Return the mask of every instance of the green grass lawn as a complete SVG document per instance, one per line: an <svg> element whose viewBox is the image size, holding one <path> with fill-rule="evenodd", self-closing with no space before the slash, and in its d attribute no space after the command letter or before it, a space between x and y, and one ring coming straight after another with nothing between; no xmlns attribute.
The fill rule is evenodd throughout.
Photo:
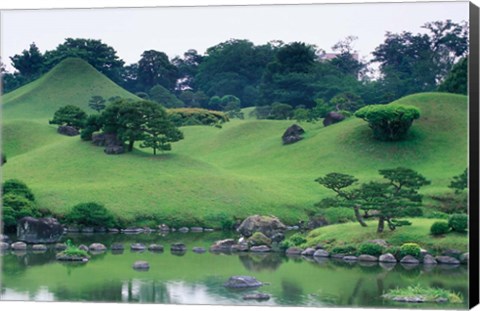
<svg viewBox="0 0 480 311"><path fill-rule="evenodd" d="M62 214L78 203L89 201L101 202L117 215L129 220L154 218L158 221L175 224L201 224L218 225L220 218L242 218L252 214L273 214L290 224L306 218L306 211L314 210L314 203L333 193L314 182L316 178L331 172L354 174L361 182L380 178L377 170L402 166L415 169L433 182L421 191L426 194L436 194L451 191L448 186L452 177L461 173L467 165L467 96L439 93L427 93L408 96L397 102L418 106L421 110L421 118L414 123L408 138L404 142L388 143L374 140L366 122L355 118L324 128L321 122L299 124L307 130L303 140L292 145L282 146L281 135L295 121L254 120L232 120L219 129L214 127L194 126L181 128L186 139L172 145L172 152L154 156L149 149L135 149L132 153L115 156L105 155L102 148L81 141L79 137L65 137L56 133L56 127L48 124L48 120L59 106L74 104L85 108L91 95L134 97L82 61L71 59L62 63L43 77L3 97L3 146L9 162L3 167L3 179L17 178L27 183L33 190L40 206Z"/></svg>
<svg viewBox="0 0 480 311"><path fill-rule="evenodd" d="M307 246L314 246L320 243L329 245L329 247L348 244L359 244L367 240L378 239L384 239L390 244L396 246L400 246L405 243L417 243L423 248L433 252L446 249L457 249L464 252L468 251L468 243L467 234L451 232L443 236L434 237L430 233L430 228L433 223L440 219L431 219L413 218L408 220L413 224L409 226L400 227L393 231L387 229L382 233L376 233L377 221L367 221L368 227L362 227L356 222L328 226L319 228L311 231L307 237Z"/></svg>

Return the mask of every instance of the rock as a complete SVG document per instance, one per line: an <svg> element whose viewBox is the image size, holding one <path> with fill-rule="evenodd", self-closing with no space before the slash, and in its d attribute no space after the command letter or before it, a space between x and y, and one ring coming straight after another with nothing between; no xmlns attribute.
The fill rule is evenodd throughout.
<svg viewBox="0 0 480 311"><path fill-rule="evenodd" d="M272 242L272 240L260 232L256 232L246 240L249 246L254 246L265 245L270 246Z"/></svg>
<svg viewBox="0 0 480 311"><path fill-rule="evenodd" d="M107 146L106 148L105 146L104 152L105 154L114 155L121 154L125 153L125 148L122 146Z"/></svg>
<svg viewBox="0 0 480 311"><path fill-rule="evenodd" d="M245 243L241 243L233 245L232 244L231 251L234 252L244 252L249 250L248 245Z"/></svg>
<svg viewBox="0 0 480 311"><path fill-rule="evenodd" d="M202 247L193 247L192 251L196 253L205 253L206 251L206 249Z"/></svg>
<svg viewBox="0 0 480 311"><path fill-rule="evenodd" d="M121 231L119 229L113 228L109 228L108 227L107 232L112 233L118 233Z"/></svg>
<svg viewBox="0 0 480 311"><path fill-rule="evenodd" d="M137 261L133 264L132 268L136 270L149 270L150 267L148 262L144 261Z"/></svg>
<svg viewBox="0 0 480 311"><path fill-rule="evenodd" d="M123 251L124 249L124 245L121 243L113 243L111 246L111 250L114 251Z"/></svg>
<svg viewBox="0 0 480 311"><path fill-rule="evenodd" d="M250 237L256 232L260 232L269 238L273 236L277 233L282 233L286 230L286 226L277 218L273 216L265 216L253 215L255 216L250 216L245 219L238 228L237 231L246 237Z"/></svg>
<svg viewBox="0 0 480 311"><path fill-rule="evenodd" d="M185 227L182 227L177 230L182 233L186 233L189 232L189 228Z"/></svg>
<svg viewBox="0 0 480 311"><path fill-rule="evenodd" d="M200 233L198 232L202 232L205 230L201 227L191 227L190 230L191 232Z"/></svg>
<svg viewBox="0 0 480 311"><path fill-rule="evenodd" d="M84 251L88 252L89 250L88 246L87 246L83 244L82 244L78 246L79 249Z"/></svg>
<svg viewBox="0 0 480 311"><path fill-rule="evenodd" d="M76 227L67 227L67 232L73 233L77 233L80 232L80 229Z"/></svg>
<svg viewBox="0 0 480 311"><path fill-rule="evenodd" d="M303 249L296 247L291 247L287 249L285 253L288 255L301 255L301 254L303 251Z"/></svg>
<svg viewBox="0 0 480 311"><path fill-rule="evenodd" d="M125 228L127 229L122 229L121 232L127 234L134 234L143 233L144 231L144 229L142 228Z"/></svg>
<svg viewBox="0 0 480 311"><path fill-rule="evenodd" d="M270 299L270 295L262 293L256 293L254 294L248 294L243 296L243 299L246 300L268 300Z"/></svg>
<svg viewBox="0 0 480 311"><path fill-rule="evenodd" d="M215 230L212 228L206 228L205 227L204 232L212 232Z"/></svg>
<svg viewBox="0 0 480 311"><path fill-rule="evenodd" d="M58 241L63 234L63 228L61 224L54 218L41 218L39 219L31 217L24 217L18 221L17 228L17 234L18 240L33 244L42 243L54 243Z"/></svg>
<svg viewBox="0 0 480 311"><path fill-rule="evenodd" d="M399 296L398 297L394 297L390 299L397 302L417 303L421 303L425 302L425 298L420 296L409 296L405 297Z"/></svg>
<svg viewBox="0 0 480 311"><path fill-rule="evenodd" d="M67 246L65 243L56 243L54 247L55 250L60 251L64 250L68 247Z"/></svg>
<svg viewBox="0 0 480 311"><path fill-rule="evenodd" d="M294 124L293 125L286 129L286 130L282 136L282 141L284 145L289 144L291 144L299 141L303 139L301 135L305 133L304 129L299 126L300 125Z"/></svg>
<svg viewBox="0 0 480 311"><path fill-rule="evenodd" d="M158 226L157 229L161 232L168 232L170 231L170 227L169 226L165 224L162 224Z"/></svg>
<svg viewBox="0 0 480 311"><path fill-rule="evenodd" d="M48 250L47 246L43 244L34 244L36 245L32 245L32 251L39 252L44 252Z"/></svg>
<svg viewBox="0 0 480 311"><path fill-rule="evenodd" d="M449 256L438 256L435 258L439 264L460 265L460 261L457 259Z"/></svg>
<svg viewBox="0 0 480 311"><path fill-rule="evenodd" d="M6 242L0 242L0 251L8 250L10 247L10 245Z"/></svg>
<svg viewBox="0 0 480 311"><path fill-rule="evenodd" d="M284 234L279 232L280 233L276 233L271 237L271 241L274 242L278 243L284 240L285 239L285 235Z"/></svg>
<svg viewBox="0 0 480 311"><path fill-rule="evenodd" d="M428 265L432 265L437 264L437 262L435 258L431 255L430 254L426 254L423 258L422 260L423 264Z"/></svg>
<svg viewBox="0 0 480 311"><path fill-rule="evenodd" d="M15 242L10 245L10 248L15 251L18 250L18 251L22 251L27 249L27 244L23 242Z"/></svg>
<svg viewBox="0 0 480 311"><path fill-rule="evenodd" d="M332 111L328 113L327 114L323 121L323 125L326 127L333 124L343 121L345 118L346 117L337 112L333 111Z"/></svg>
<svg viewBox="0 0 480 311"><path fill-rule="evenodd" d="M150 244L148 248L149 251L154 252L163 252L164 250L164 246L159 244Z"/></svg>
<svg viewBox="0 0 480 311"><path fill-rule="evenodd" d="M387 254L382 254L379 258L379 262L388 263L397 263L397 258L396 260L395 256L390 253L385 253Z"/></svg>
<svg viewBox="0 0 480 311"><path fill-rule="evenodd" d="M271 248L265 245L261 245L259 246L252 246L249 250L252 252L259 252L263 253L264 252L270 252L271 250Z"/></svg>
<svg viewBox="0 0 480 311"><path fill-rule="evenodd" d="M420 258L422 258L428 254L428 251L422 248L420 250Z"/></svg>
<svg viewBox="0 0 480 311"><path fill-rule="evenodd" d="M79 135L79 130L76 128L72 126L64 125L58 127L57 132L60 134L68 136L74 136Z"/></svg>
<svg viewBox="0 0 480 311"><path fill-rule="evenodd" d="M304 250L301 254L303 256L314 256L314 254L316 250L313 248L308 248Z"/></svg>
<svg viewBox="0 0 480 311"><path fill-rule="evenodd" d="M462 254L462 252L458 250L454 249L448 249L442 252L443 257L444 256L448 256L453 257L459 259Z"/></svg>
<svg viewBox="0 0 480 311"><path fill-rule="evenodd" d="M84 233L94 233L94 228L92 227L83 227L85 228L81 228L81 232Z"/></svg>
<svg viewBox="0 0 480 311"><path fill-rule="evenodd" d="M318 249L318 251L317 249L313 255L315 257L328 257L330 256L329 252L323 249Z"/></svg>
<svg viewBox="0 0 480 311"><path fill-rule="evenodd" d="M186 252L187 248L186 248L185 244L181 243L175 243L170 245L172 246L170 248L172 253L173 252Z"/></svg>
<svg viewBox="0 0 480 311"><path fill-rule="evenodd" d="M415 265L419 264L419 260L414 257L410 255L405 255L400 261L400 263L405 264Z"/></svg>
<svg viewBox="0 0 480 311"><path fill-rule="evenodd" d="M378 260L379 259L375 256L365 254L361 254L363 255L358 256L358 260L360 261L367 262L377 262Z"/></svg>
<svg viewBox="0 0 480 311"><path fill-rule="evenodd" d="M10 238L6 235L0 234L0 242L4 242L8 243L10 242Z"/></svg>
<svg viewBox="0 0 480 311"><path fill-rule="evenodd" d="M332 254L330 257L334 259L342 259L346 256L348 255L345 254L340 253L336 254Z"/></svg>
<svg viewBox="0 0 480 311"><path fill-rule="evenodd" d="M103 227L94 227L93 230L94 228L94 232L100 233L104 233L107 232L107 228Z"/></svg>
<svg viewBox="0 0 480 311"><path fill-rule="evenodd" d="M307 229L312 230L316 228L322 227L328 225L328 221L322 216L312 216L314 217L310 217L307 223Z"/></svg>
<svg viewBox="0 0 480 311"><path fill-rule="evenodd" d="M89 251L100 252L106 251L107 250L106 246L100 243L93 243L88 247Z"/></svg>
<svg viewBox="0 0 480 311"><path fill-rule="evenodd" d="M144 227L143 229L144 231L142 232L149 234L147 233L152 233L156 231L157 230L148 227Z"/></svg>
<svg viewBox="0 0 480 311"><path fill-rule="evenodd" d="M358 257L349 255L348 256L344 256L341 258L345 261L357 261L358 259Z"/></svg>
<svg viewBox="0 0 480 311"><path fill-rule="evenodd" d="M465 253L460 256L460 260L461 264L468 264L469 262L469 253L467 253L469 252Z"/></svg>
<svg viewBox="0 0 480 311"><path fill-rule="evenodd" d="M123 142L118 139L116 135L117 134L107 133L99 133L97 134L93 134L92 137L92 144L96 145L97 146L103 146L105 147L104 152L107 154L120 154L125 152L125 148L123 146Z"/></svg>
<svg viewBox="0 0 480 311"><path fill-rule="evenodd" d="M320 244L317 244L314 248L316 249L314 250L324 249L324 245Z"/></svg>
<svg viewBox="0 0 480 311"><path fill-rule="evenodd" d="M385 240L381 239L372 239L374 240L369 240L365 242L367 243L376 244L385 248L389 247L389 245Z"/></svg>
<svg viewBox="0 0 480 311"><path fill-rule="evenodd" d="M75 262L80 262L85 263L89 261L90 260L86 257L80 256L69 256L62 253L60 253L56 255L56 260L60 261Z"/></svg>
<svg viewBox="0 0 480 311"><path fill-rule="evenodd" d="M232 246L236 244L234 239L226 239L224 240L217 241L210 247L210 251L215 252L227 252L231 251Z"/></svg>
<svg viewBox="0 0 480 311"><path fill-rule="evenodd" d="M130 245L131 252L132 251L144 251L146 250L146 246L144 244L140 243L134 243Z"/></svg>
<svg viewBox="0 0 480 311"><path fill-rule="evenodd" d="M249 288L254 288L259 287L263 285L263 283L259 282L255 277L247 276L233 276L228 279L228 280L224 285L225 287L230 288L240 289Z"/></svg>

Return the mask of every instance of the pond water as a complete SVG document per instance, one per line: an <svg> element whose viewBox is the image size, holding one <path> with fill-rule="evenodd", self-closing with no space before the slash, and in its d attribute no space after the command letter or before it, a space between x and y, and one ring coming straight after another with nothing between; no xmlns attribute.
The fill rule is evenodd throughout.
<svg viewBox="0 0 480 311"><path fill-rule="evenodd" d="M122 254L109 251L99 255L93 255L87 264L62 263L55 260L55 252L52 248L43 253L5 251L1 256L0 300L71 301L125 302L134 303L249 305L303 306L322 307L373 307L466 309L468 299L468 272L465 266L456 267L442 266L429 267L425 266L405 267L399 264L395 265L348 263L339 260L290 257L276 253L264 254L241 253L235 254L193 253L192 248L196 246L208 248L215 240L233 237L232 233L213 232L209 233L170 233L164 236L157 234L140 234L136 235L116 234L68 235L62 240L71 239L76 245L100 242L108 247L115 242L124 243L125 250ZM380 297L386 290L418 284L451 290L462 295L464 304L409 304L386 301ZM235 291L224 288L223 283L233 275L249 275L269 284L254 290ZM129 246L133 243L156 243L164 245L166 251L159 253L130 251ZM257 292L271 294L269 301L244 301L243 294ZM182 256L171 254L169 245L180 241L187 245L188 251ZM151 268L147 271L134 271L131 265L138 260L148 261Z"/></svg>

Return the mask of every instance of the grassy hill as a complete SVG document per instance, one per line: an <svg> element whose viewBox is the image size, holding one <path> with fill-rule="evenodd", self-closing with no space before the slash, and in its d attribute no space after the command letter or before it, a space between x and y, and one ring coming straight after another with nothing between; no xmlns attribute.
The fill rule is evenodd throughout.
<svg viewBox="0 0 480 311"><path fill-rule="evenodd" d="M114 96L133 96L118 87L81 60L67 60L45 76L4 97L4 137L3 146L9 161L4 167L4 179L17 178L26 182L33 190L40 205L63 214L77 203L89 201L101 202L118 215L130 220L147 221L151 219L172 224L188 224L197 223L218 224L222 219L234 216L241 218L256 213L277 215L289 223L305 217L305 211L314 209L313 204L332 193L315 183L314 179L330 172L341 172L354 175L362 181L378 179L378 169L405 166L417 170L431 180L432 184L424 189L424 193L430 194L451 191L447 187L452 176L460 174L467 165L467 96L439 93L425 93L405 97L397 102L414 105L422 110L421 118L415 122L407 141L392 143L375 141L365 121L353 118L326 128L320 123L300 125L306 129L305 140L283 147L280 136L295 121L247 120L232 120L221 128L194 126L181 128L186 139L174 144L171 152L155 156L147 149L137 149L132 153L116 156L106 156L102 149L82 141L77 137L67 137L56 134L56 128L47 122L55 110L69 98L71 103L84 107L91 95ZM87 85L86 81L98 81Z"/></svg>

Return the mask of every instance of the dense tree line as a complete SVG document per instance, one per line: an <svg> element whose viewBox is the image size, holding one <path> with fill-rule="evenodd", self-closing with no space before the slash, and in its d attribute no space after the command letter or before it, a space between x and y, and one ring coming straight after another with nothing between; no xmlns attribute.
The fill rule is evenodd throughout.
<svg viewBox="0 0 480 311"><path fill-rule="evenodd" d="M466 93L466 60L468 49L468 26L447 20L427 23L422 26L424 32L415 34L410 32L394 33L387 32L384 41L372 53L373 59L370 63L358 58L353 47L356 37L350 36L340 41L331 48L337 55L333 58L325 58L323 50L306 42L290 42L272 41L262 45L256 45L247 40L232 39L211 47L202 55L193 49L171 59L163 52L155 50L144 51L137 63L127 65L118 56L116 50L100 40L68 38L53 50L42 53L34 43L20 53L9 58L16 72L10 73L1 65L4 83L4 92L8 92L37 78L67 57L80 57L121 86L145 99L162 103L166 107L195 107L218 110L230 111L232 117L238 115L239 108L256 106L258 116L271 116L272 104L277 103L290 106L293 111L282 115L293 119L295 109L345 110L353 112L365 105L387 103L411 93L440 90L451 92ZM374 64L378 65L379 77L372 80L369 70ZM276 105L276 109L288 107Z"/></svg>

